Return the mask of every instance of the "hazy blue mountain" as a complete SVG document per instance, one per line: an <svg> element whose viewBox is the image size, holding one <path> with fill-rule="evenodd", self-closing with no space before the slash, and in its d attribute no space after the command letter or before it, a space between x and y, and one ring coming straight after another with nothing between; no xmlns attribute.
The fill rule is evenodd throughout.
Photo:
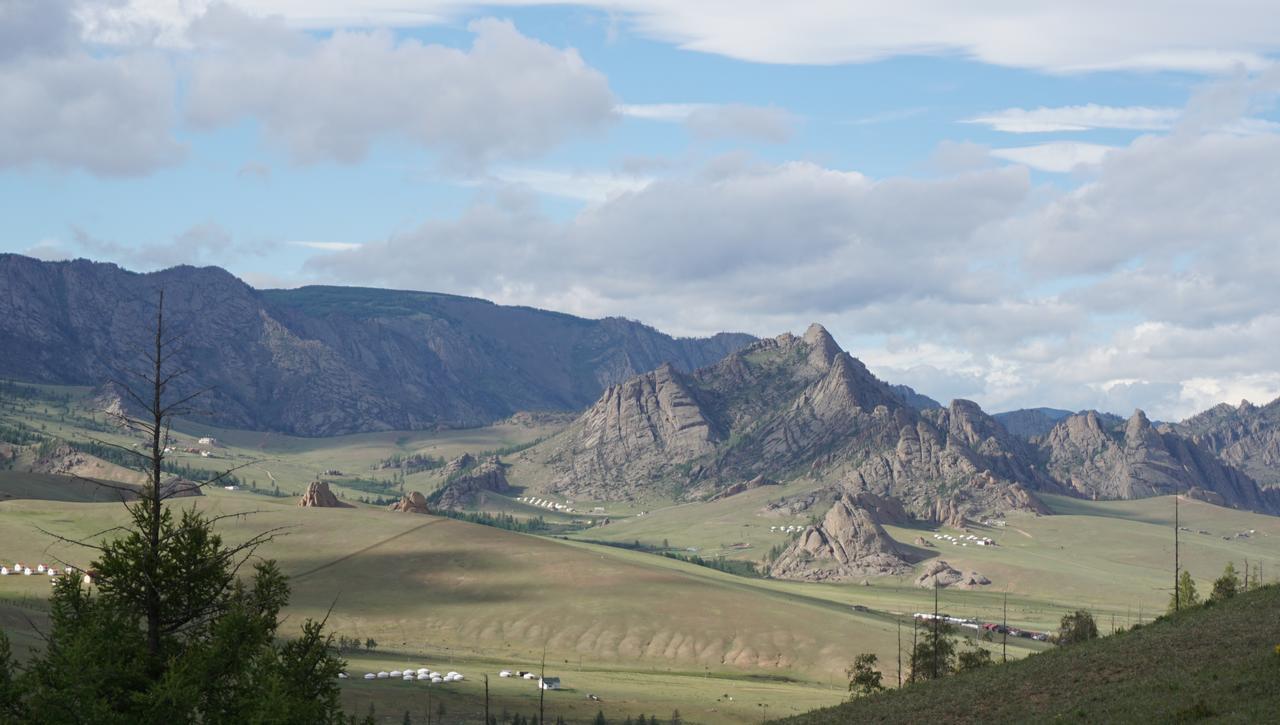
<svg viewBox="0 0 1280 725"><path fill-rule="evenodd" d="M616 318L594 320L524 307L501 306L484 300L442 294L342 287L308 287L292 290L256 290L219 267L177 267L143 275L92 261L46 262L18 255L0 255L0 377L43 383L99 385L140 361L152 328L157 290L164 289L171 330L182 335L183 359L191 369L186 387L213 387L195 416L222 425L310 435L328 435L370 430L470 426L488 423L521 410L578 410L592 403L608 386L668 362L684 372L705 366L754 341L748 334L721 334L705 339L677 339L637 322Z"/></svg>

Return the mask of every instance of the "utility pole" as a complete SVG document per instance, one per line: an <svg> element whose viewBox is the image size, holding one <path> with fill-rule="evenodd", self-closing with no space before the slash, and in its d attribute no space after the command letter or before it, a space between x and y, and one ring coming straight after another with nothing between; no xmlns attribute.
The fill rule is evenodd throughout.
<svg viewBox="0 0 1280 725"><path fill-rule="evenodd" d="M1175 546L1174 593L1175 612L1180 611L1180 583L1179 578L1180 572L1179 549L1179 530L1180 526L1179 511L1179 494L1176 481L1175 482Z"/></svg>
<svg viewBox="0 0 1280 725"><path fill-rule="evenodd" d="M933 624L933 632L934 638L932 644L932 677L935 681L938 677L938 635L939 631L938 612L938 577L936 573L934 576L934 588L935 600Z"/></svg>
<svg viewBox="0 0 1280 725"><path fill-rule="evenodd" d="M912 667L912 671L909 675L908 679L908 683L914 683L916 676L917 639L918 627L918 619L913 616L912 647L912 653L910 663Z"/></svg>
<svg viewBox="0 0 1280 725"><path fill-rule="evenodd" d="M545 683L546 642L544 639L544 644L541 662L541 669L539 683L539 725L545 724L544 700L546 690Z"/></svg>
<svg viewBox="0 0 1280 725"><path fill-rule="evenodd" d="M485 698L485 725L490 725L490 708L489 685L489 678L488 673L484 674Z"/></svg>
<svg viewBox="0 0 1280 725"><path fill-rule="evenodd" d="M902 639L901 634L902 628L900 619L898 619L897 625L897 674L898 688L900 689L902 685Z"/></svg>
<svg viewBox="0 0 1280 725"><path fill-rule="evenodd" d="M1002 615L1002 628L1003 632L1002 649L1002 663L1007 663L1007 639L1008 635L1007 618L1007 584L1003 594Z"/></svg>

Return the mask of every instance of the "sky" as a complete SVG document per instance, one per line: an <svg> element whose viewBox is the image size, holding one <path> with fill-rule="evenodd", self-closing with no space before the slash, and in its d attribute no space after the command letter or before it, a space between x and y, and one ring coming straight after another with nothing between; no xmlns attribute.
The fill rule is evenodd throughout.
<svg viewBox="0 0 1280 725"><path fill-rule="evenodd" d="M578 2L418 0L0 0L0 250L53 260L84 257L142 271L182 264L223 266L257 288L336 284L440 291L597 317L623 316L680 336L735 331L771 336L819 322L879 376L943 400L969 398L994 411L1042 405L1179 419L1220 402L1266 402L1280 395L1280 20L1272 0L1081 0L1072 3L944 2L589 0Z"/></svg>

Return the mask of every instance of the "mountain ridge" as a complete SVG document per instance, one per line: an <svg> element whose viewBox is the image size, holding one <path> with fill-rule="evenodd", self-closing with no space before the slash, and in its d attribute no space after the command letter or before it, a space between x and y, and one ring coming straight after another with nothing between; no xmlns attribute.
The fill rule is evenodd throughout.
<svg viewBox="0 0 1280 725"><path fill-rule="evenodd" d="M595 320L447 294L319 286L288 290L256 290L222 268L181 266L148 273L132 272L113 264L88 261L48 262L5 253L0 256L0 377L51 384L99 385L140 358L153 318L157 290L165 288L167 316L183 343L192 372L188 388L212 387L202 419L218 425L314 436L378 430L465 427L490 423L522 410L579 410L609 385L668 361L690 371L756 339L733 332L702 339L674 338L642 324L619 318Z"/></svg>

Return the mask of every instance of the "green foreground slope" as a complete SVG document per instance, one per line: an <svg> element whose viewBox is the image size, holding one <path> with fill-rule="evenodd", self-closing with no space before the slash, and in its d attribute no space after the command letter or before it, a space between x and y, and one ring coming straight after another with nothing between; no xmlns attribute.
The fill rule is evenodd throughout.
<svg viewBox="0 0 1280 725"><path fill-rule="evenodd" d="M783 720L792 725L814 725L830 723L907 722L985 723L996 722L1166 722L1207 721L1252 723L1280 721L1280 586L1272 585L1238 596L1221 605L1199 607L1131 631L937 682L926 683Z"/></svg>

